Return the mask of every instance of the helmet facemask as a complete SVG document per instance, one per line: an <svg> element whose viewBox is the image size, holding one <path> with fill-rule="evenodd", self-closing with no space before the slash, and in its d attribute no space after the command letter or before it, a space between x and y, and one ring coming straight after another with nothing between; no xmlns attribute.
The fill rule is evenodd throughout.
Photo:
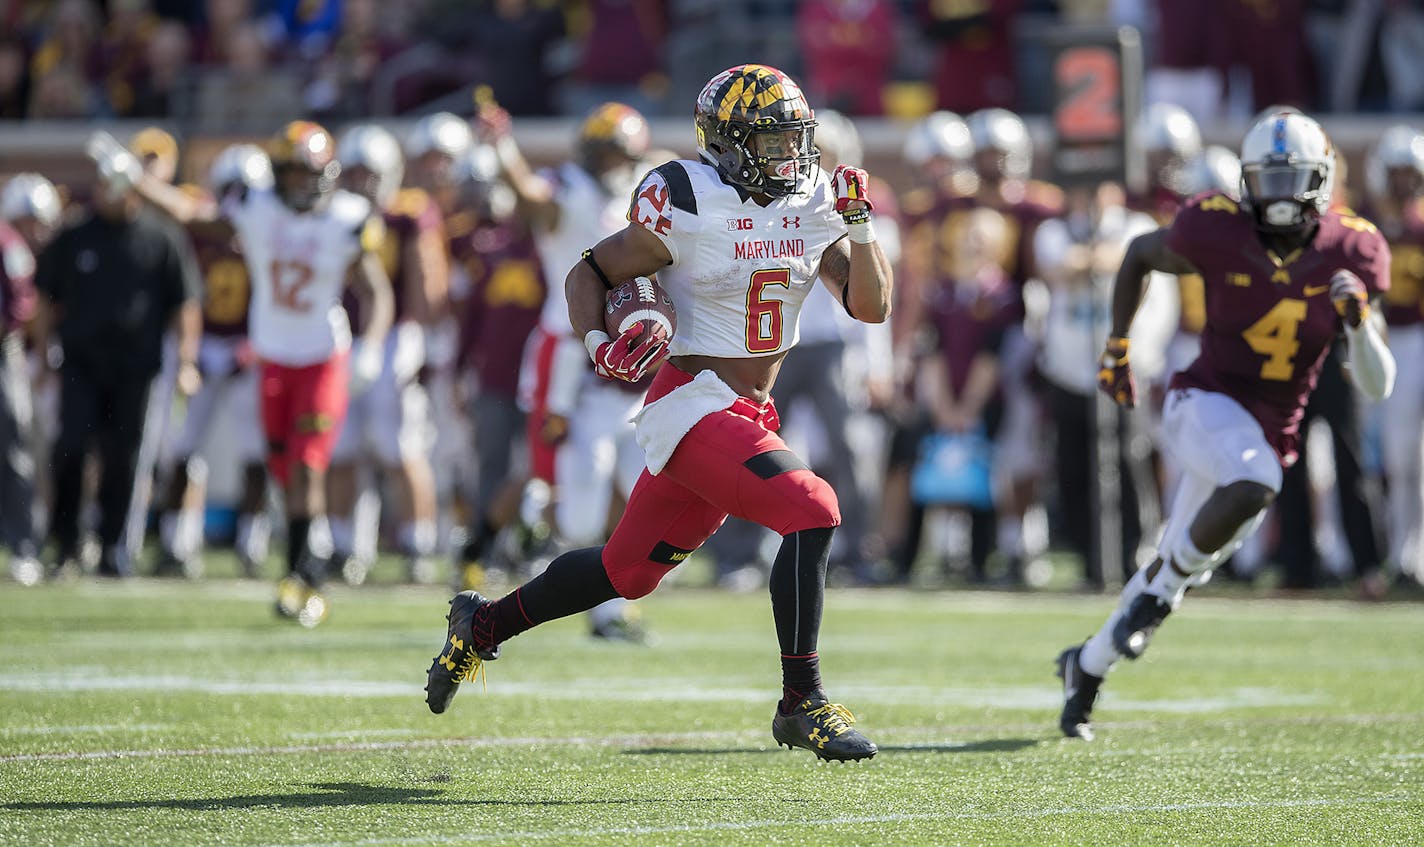
<svg viewBox="0 0 1424 847"><path fill-rule="evenodd" d="M1289 154L1264 158L1261 162L1244 166L1242 177L1244 196L1249 198L1260 228L1267 231L1294 232L1310 227L1328 207L1329 196L1326 190L1329 174L1325 164L1297 160Z"/></svg>

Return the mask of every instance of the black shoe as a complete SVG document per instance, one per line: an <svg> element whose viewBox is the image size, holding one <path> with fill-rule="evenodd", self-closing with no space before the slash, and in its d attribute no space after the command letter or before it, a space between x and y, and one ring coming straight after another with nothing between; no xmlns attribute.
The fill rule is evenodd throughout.
<svg viewBox="0 0 1424 847"><path fill-rule="evenodd" d="M1060 716L1059 727L1066 737L1092 741L1095 736L1091 723L1091 715L1103 678L1088 674L1082 670L1080 663L1081 645L1064 650L1057 658L1057 676L1063 681L1064 703Z"/></svg>
<svg viewBox="0 0 1424 847"><path fill-rule="evenodd" d="M788 748L801 747L810 750L821 760L854 761L873 757L878 750L876 745L851 727L855 721L853 714L842 705L829 702L824 692L818 691L801 701L790 714L783 714L778 706L772 725L772 733L777 744Z"/></svg>
<svg viewBox="0 0 1424 847"><path fill-rule="evenodd" d="M609 641L619 641L639 645L650 645L653 639L652 635L642 623L633 616L625 615L612 619L592 628L590 634L594 639Z"/></svg>
<svg viewBox="0 0 1424 847"><path fill-rule="evenodd" d="M126 550L117 547L103 549L95 572L98 577L117 579L126 579L133 576Z"/></svg>
<svg viewBox="0 0 1424 847"><path fill-rule="evenodd" d="M1114 648L1128 659L1138 659L1145 651L1155 630L1172 611L1170 604L1155 595L1148 593L1142 593L1135 598L1114 626L1112 634Z"/></svg>
<svg viewBox="0 0 1424 847"><path fill-rule="evenodd" d="M461 682L472 681L481 673L482 662L498 659L499 645L483 648L476 647L473 631L475 612L493 602L474 591L462 591L450 601L450 611L447 615L448 626L447 637L442 653L435 658L428 672L426 701L431 711L437 714L443 713L453 699Z"/></svg>

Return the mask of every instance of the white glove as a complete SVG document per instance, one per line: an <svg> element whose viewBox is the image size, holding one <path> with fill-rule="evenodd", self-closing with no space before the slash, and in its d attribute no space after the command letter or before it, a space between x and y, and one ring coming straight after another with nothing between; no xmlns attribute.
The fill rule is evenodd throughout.
<svg viewBox="0 0 1424 847"><path fill-rule="evenodd" d="M402 321L393 328L394 337L386 342L394 345L391 367L397 384L404 385L413 381L426 361L425 335L422 326L412 321Z"/></svg>
<svg viewBox="0 0 1424 847"><path fill-rule="evenodd" d="M369 345L361 341L353 343L350 365L349 393L353 396L358 396L371 387L380 377L383 365L382 344Z"/></svg>

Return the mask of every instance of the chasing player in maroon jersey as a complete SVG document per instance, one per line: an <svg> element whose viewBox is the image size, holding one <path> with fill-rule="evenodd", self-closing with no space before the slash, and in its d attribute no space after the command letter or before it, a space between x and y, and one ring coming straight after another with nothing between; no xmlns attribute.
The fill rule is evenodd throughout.
<svg viewBox="0 0 1424 847"><path fill-rule="evenodd" d="M1198 359L1172 379L1163 414L1162 441L1183 472L1154 562L1138 571L1123 589L1119 606L1095 635L1058 656L1065 698L1059 726L1066 736L1092 740L1091 713L1104 677L1120 657L1140 657L1157 626L1179 605L1187 588L1202 582L1257 526L1282 485L1282 467L1295 462L1300 420L1328 349L1342 329L1347 339L1353 382L1363 394L1377 400L1390 394L1396 366L1372 314L1370 298L1390 288L1390 247L1370 221L1330 209L1335 163L1333 146L1317 122L1303 114L1280 112L1260 118L1247 133L1242 145L1242 201L1217 193L1202 194L1184 206L1171 225L1134 239L1118 273L1113 298L1113 329L1102 357L1099 384L1119 405L1134 406L1136 391L1130 369L1127 330L1141 300L1147 272L1200 273L1204 280L1206 316Z"/></svg>

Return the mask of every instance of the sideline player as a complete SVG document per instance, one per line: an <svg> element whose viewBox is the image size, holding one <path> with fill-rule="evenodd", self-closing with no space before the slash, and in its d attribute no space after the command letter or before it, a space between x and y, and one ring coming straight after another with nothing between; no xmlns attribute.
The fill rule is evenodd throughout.
<svg viewBox="0 0 1424 847"><path fill-rule="evenodd" d="M1383 310L1389 329L1389 345L1399 366L1395 389L1381 408L1380 425L1386 474L1389 480L1390 558L1400 577L1424 584L1424 435L1419 424L1424 418L1424 135L1418 128L1400 125L1387 129L1365 160L1365 181L1369 200L1366 216L1378 226L1390 244L1393 258L1391 284L1383 299Z"/></svg>
<svg viewBox="0 0 1424 847"><path fill-rule="evenodd" d="M608 544L564 553L538 576L495 603L469 591L452 599L447 640L428 672L427 703L434 713L446 711L461 681L471 679L508 639L539 624L582 611L611 598L644 596L715 531L730 512L757 521L784 536L769 581L783 670L783 695L771 725L777 743L811 749L818 757L853 761L875 755L876 746L852 727L854 716L822 691L817 649L828 555L839 516L834 491L777 437L778 420L770 394L782 357L796 341L800 307L818 273L847 311L864 322L884 322L890 310L892 271L875 238L865 171L841 166L830 176L817 167L813 114L798 85L780 71L761 65L739 65L713 76L696 100L695 125L701 161L672 161L649 172L634 196L627 227L587 250L565 279L570 318L601 374L633 383L667 353L638 419L638 436L648 463ZM633 331L611 340L602 328L606 291L617 281L656 273L678 308L680 330L668 344L655 335L634 345Z"/></svg>
<svg viewBox="0 0 1424 847"><path fill-rule="evenodd" d="M552 492L552 522L563 544L582 548L602 541L643 469L644 459L629 422L641 405L648 384L597 379L570 319L564 290L556 284L547 292L534 338L529 342L520 375L527 412L526 431L533 479L526 491L537 496L541 484ZM629 199L648 163L650 136L645 118L633 108L620 103L604 103L591 112L578 129L575 158L552 169L533 174L514 143L507 116L497 106L483 106L478 120L491 139L523 215L532 229L546 279L560 279L586 249L623 227ZM646 637L628 601L616 597L590 611L593 636L640 641Z"/></svg>
<svg viewBox="0 0 1424 847"><path fill-rule="evenodd" d="M287 572L278 587L277 612L312 627L326 617L327 605L320 591L330 544L325 535L325 474L347 407L350 383L369 384L379 376L381 348L392 318L391 287L375 251L382 233L382 222L365 199L337 188L340 171L331 134L315 123L293 120L272 137L268 151L275 177L274 191L251 191L223 202L194 198L146 175L136 181L141 195L187 225L206 220L219 234L239 237L253 287L248 335L260 363L263 423L268 445L268 469L284 490L288 521ZM361 337L363 354L350 363L351 330L340 301L346 285L354 286L368 320Z"/></svg>
<svg viewBox="0 0 1424 847"><path fill-rule="evenodd" d="M329 510L334 552L333 570L341 572L348 582L361 583L374 560L375 544L358 544L353 518L360 486L356 470L362 456L372 456L380 469L400 482L401 518L398 543L406 559L407 576L411 582L429 582L435 576L432 557L437 545L437 502L429 455L433 439L428 396L417 378L426 361L425 333L446 310L449 270L442 215L430 194L419 188L402 188L404 162L399 143L387 130L373 123L349 127L338 142L337 157L342 164L342 179L348 190L369 200L383 217L385 235L376 247L394 292L394 329L386 336L379 379L352 397L347 419L336 442L328 484ZM346 306L354 322L359 322L359 304L347 297Z"/></svg>
<svg viewBox="0 0 1424 847"><path fill-rule="evenodd" d="M1092 740L1091 715L1104 677L1120 657L1139 658L1158 625L1179 605L1187 589L1202 582L1258 525L1280 488L1283 468L1296 460L1298 426L1328 350L1343 327L1356 388L1375 400L1389 395L1396 367L1372 314L1369 296L1389 289L1390 251L1373 223L1330 208L1335 170L1334 149L1317 122L1303 114L1281 112L1261 118L1242 141L1243 193L1239 202L1220 192L1200 195L1183 208L1171 225L1134 239L1116 278L1113 300L1113 330L1102 356L1099 384L1119 405L1134 406L1137 393L1129 365L1128 326L1141 301L1147 272L1200 273L1204 280L1207 309L1200 356L1172 379L1163 414L1163 442L1184 472L1154 562L1138 571L1123 589L1120 604L1095 635L1057 658L1065 694L1059 727L1066 736Z"/></svg>
<svg viewBox="0 0 1424 847"><path fill-rule="evenodd" d="M190 233L204 284L202 336L199 343L198 364L203 377L202 388L188 400L180 429L174 437L164 439L164 464L169 470L164 514L160 518L161 555L158 574L176 573L195 578L203 573L199 553L202 545L206 466L196 454L221 414L227 418L233 457L242 467L243 489L239 505L236 549L244 576L255 577L266 558L270 531L266 509L267 480L263 462L264 445L259 420L257 371L247 333L251 284L236 237L214 238L210 228L197 226ZM254 144L238 144L222 149L210 168L208 187L218 201L250 191L271 191L274 182L269 157Z"/></svg>

